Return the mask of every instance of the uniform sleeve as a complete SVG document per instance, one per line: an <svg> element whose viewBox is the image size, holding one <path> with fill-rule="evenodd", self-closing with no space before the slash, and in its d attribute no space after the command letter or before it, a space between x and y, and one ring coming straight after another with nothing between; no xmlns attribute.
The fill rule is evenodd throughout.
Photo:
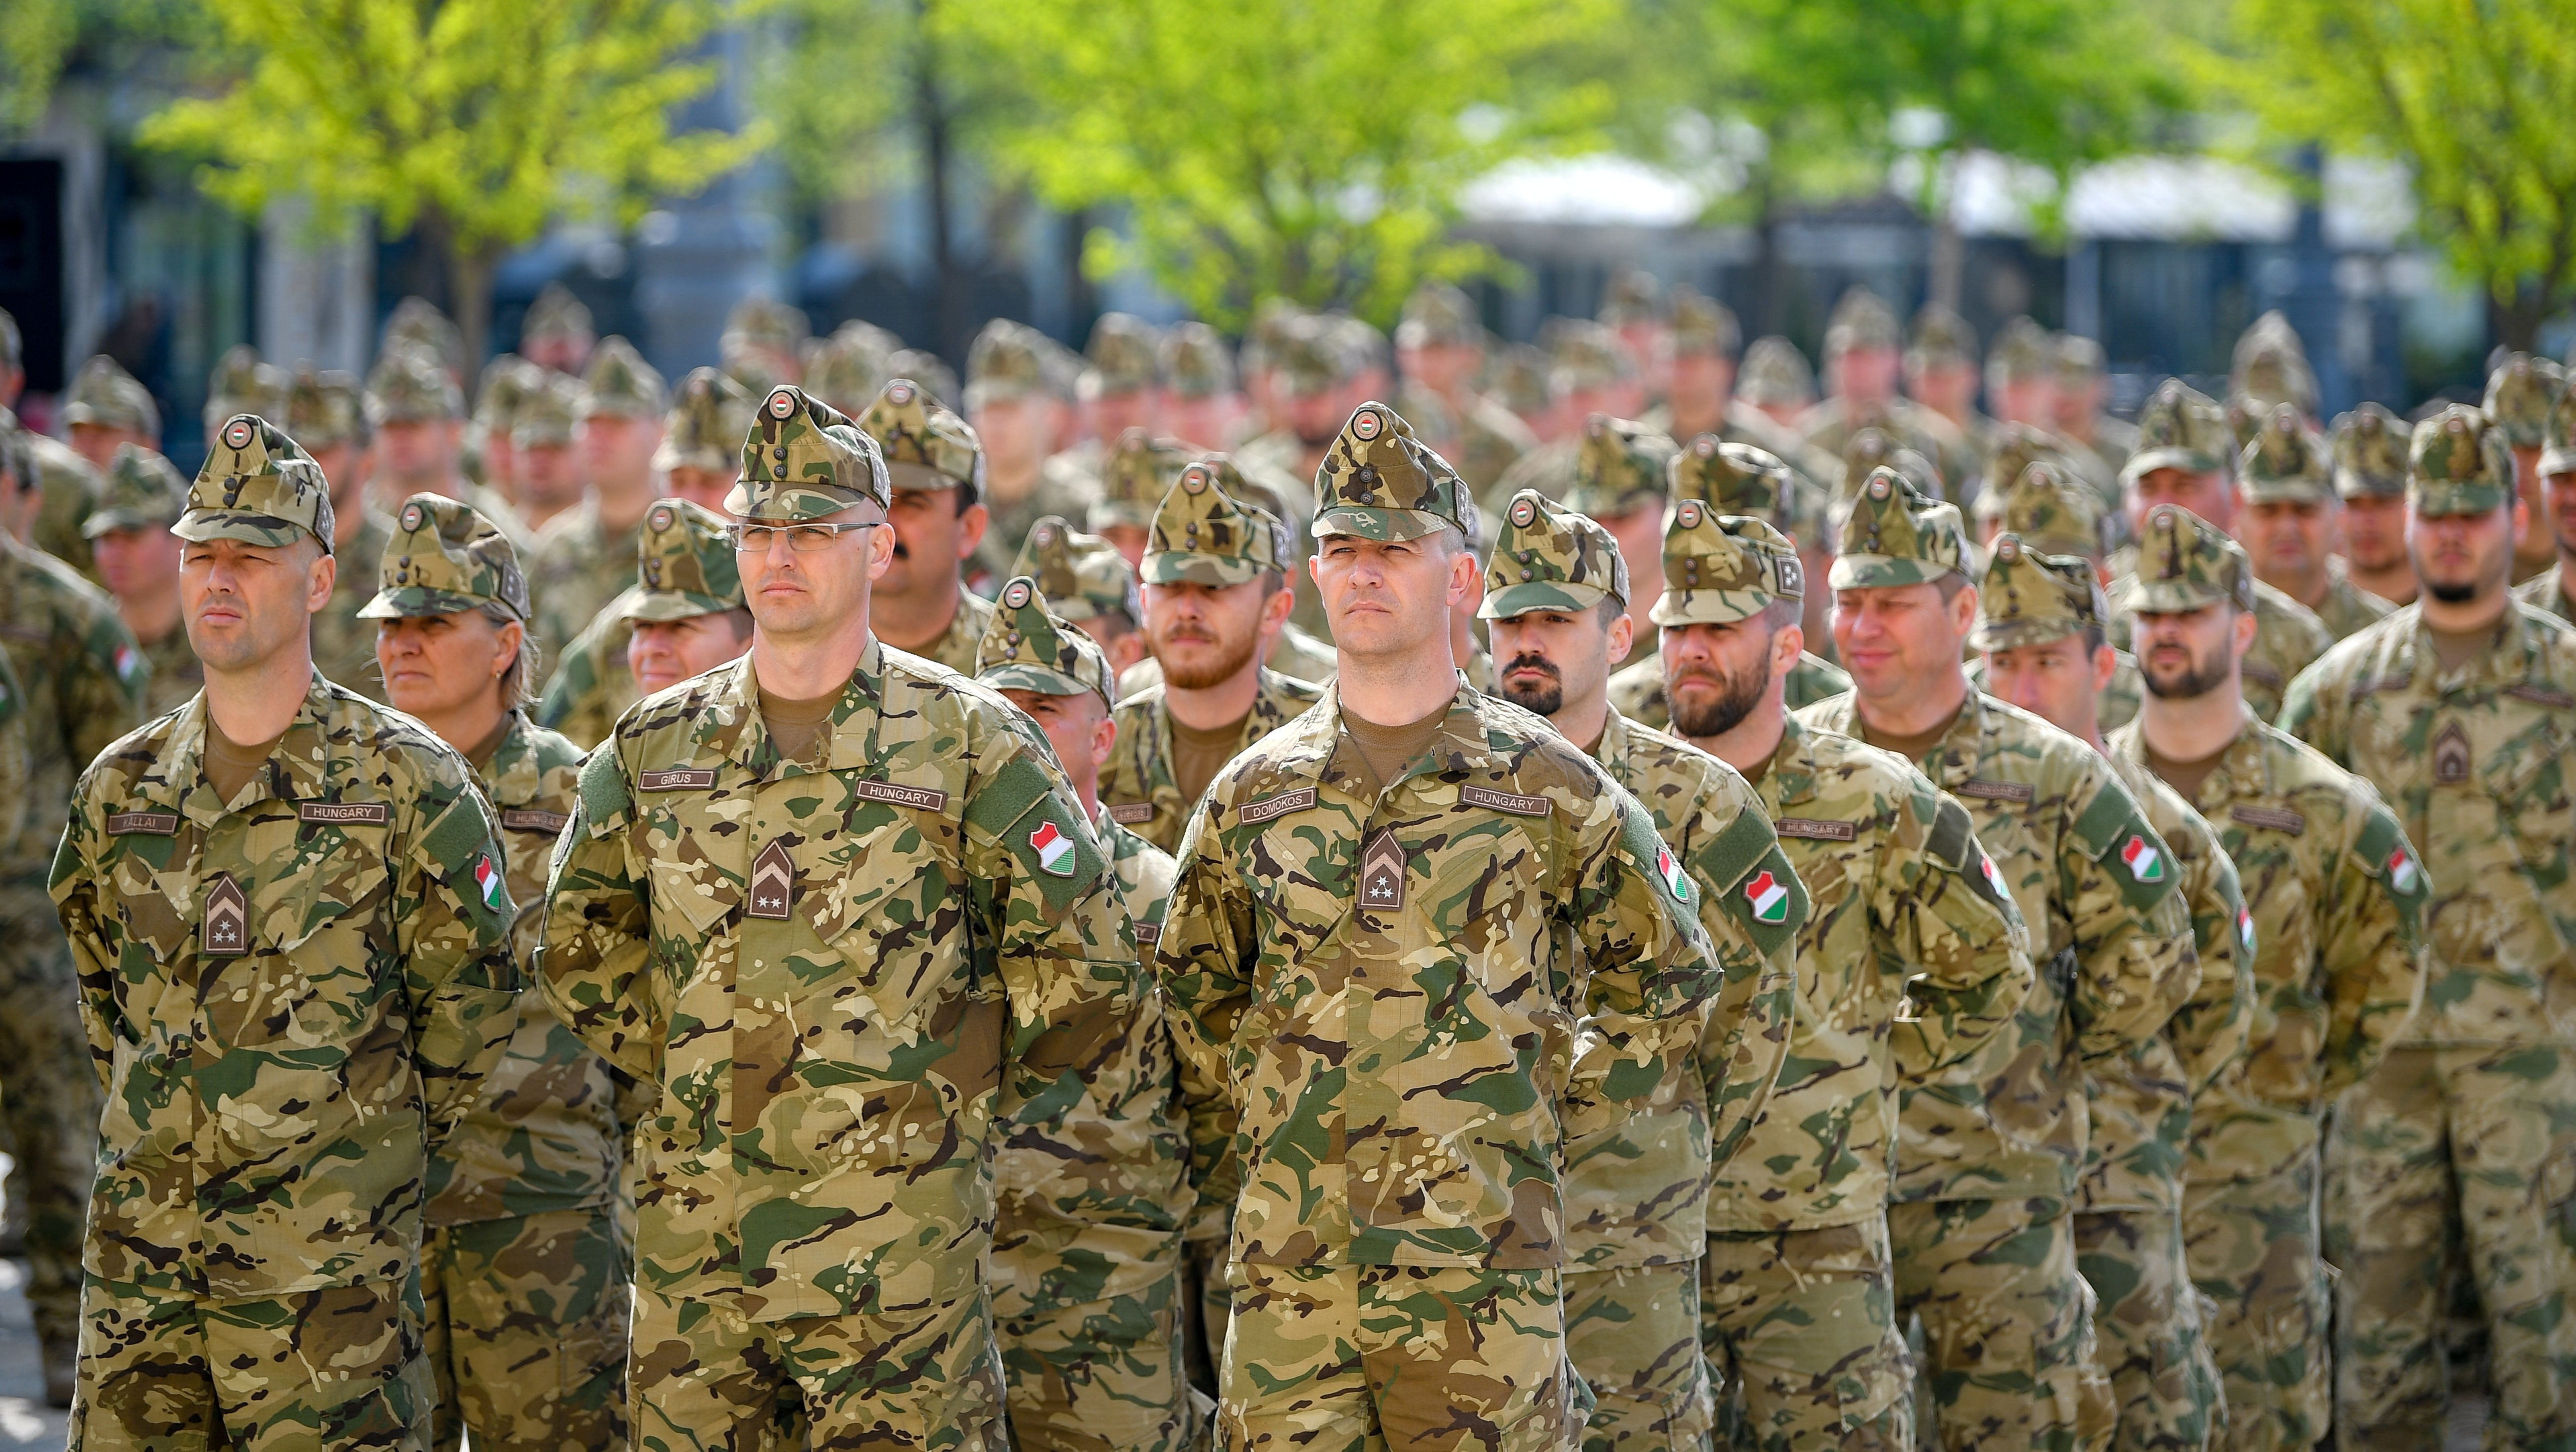
<svg viewBox="0 0 2576 1452"><path fill-rule="evenodd" d="M1575 838L1575 876L1562 908L1586 975L1566 1106L1566 1131L1579 1136L1612 1126L1629 1110L1647 1104L1659 1085L1686 1068L1697 1051L1709 1006L1724 985L1724 971L1698 916L1703 889L1657 835L1652 820L1632 796L1605 778ZM1803 894L1793 874L1772 884L1797 898L1798 909L1781 908L1783 927L1792 916L1803 922ZM1725 1067L1702 1065L1715 1097Z"/></svg>
<svg viewBox="0 0 2576 1452"><path fill-rule="evenodd" d="M2303 670L2287 687L2277 722L2280 729L2307 743L2349 771L2347 722L2342 693L2338 691L2322 661Z"/></svg>
<svg viewBox="0 0 2576 1452"><path fill-rule="evenodd" d="M481 793L465 782L425 782L420 797L421 825L395 889L395 908L401 929L415 1066L423 1081L430 1141L435 1148L471 1108L486 1076L498 1063L517 1019L511 1008L522 984L509 939L515 910L509 899L496 823Z"/></svg>
<svg viewBox="0 0 2576 1452"><path fill-rule="evenodd" d="M1156 974L1171 1003L1168 1027L1176 1057L1178 1096L1186 1117L1191 1181L1201 1216L1220 1221L1232 1212L1240 1171L1233 1149L1240 1109L1232 1100L1230 1060L1242 1022L1252 1005L1252 973L1257 952L1252 901L1225 856L1212 797L1202 797L1175 852L1176 872L1154 958Z"/></svg>
<svg viewBox="0 0 2576 1452"><path fill-rule="evenodd" d="M2242 1064L2252 1024L2252 1007L2255 997L2253 927L2243 903L2240 880L2233 863L2203 823L2186 869L2187 893L2199 970L2196 988L2167 1025L2167 1035L2181 1060L2192 1095L2197 1098Z"/></svg>
<svg viewBox="0 0 2576 1452"><path fill-rule="evenodd" d="M1694 1056L1703 1079L1711 1125L1713 1162L1723 1166L1761 1115L1785 1061L1797 1006L1796 931L1785 927L1793 913L1802 924L1808 908L1802 887L1782 887L1780 922L1764 921L1744 891L1766 872L1776 884L1797 884L1767 813L1748 789L1740 802L1704 794L1691 830L1686 865L1699 898L1697 916L1720 976Z"/></svg>
<svg viewBox="0 0 2576 1452"><path fill-rule="evenodd" d="M116 1039L115 986L119 950L110 937L110 924L101 914L97 886L98 840L93 813L87 810L87 778L74 795L72 809L50 872L49 888L69 944L75 970L80 1018L102 1088L112 1090L112 1063Z"/></svg>
<svg viewBox="0 0 2576 1452"><path fill-rule="evenodd" d="M590 1049L643 1085L661 1085L666 1024L649 972L651 916L647 878L632 849L632 810L624 764L613 739L590 753L583 765L572 819L559 837L549 868L543 933L534 972L552 1009Z"/></svg>
<svg viewBox="0 0 2576 1452"><path fill-rule="evenodd" d="M1881 873L1873 911L1880 923L1876 935L1908 987L1893 1028L1890 1042L1899 1074L1915 1082L1970 1058L2011 1021L2035 983L2026 924L1973 831L1973 821L1963 807L1920 779L1920 790L1902 805L1887 837L1892 869Z"/></svg>
<svg viewBox="0 0 2576 1452"><path fill-rule="evenodd" d="M2189 914L2171 849L2146 821L2137 802L2106 768L2060 841L2061 891L2070 911L2075 964L2069 992L2080 1058L2094 1064L2108 1063L2160 1031L2199 986L2199 969Z"/></svg>
<svg viewBox="0 0 2576 1452"><path fill-rule="evenodd" d="M151 669L129 630L112 610L101 608L86 624L79 647L66 663L60 691L67 748L74 763L84 767L145 720L145 700Z"/></svg>
<svg viewBox="0 0 2576 1452"><path fill-rule="evenodd" d="M2432 886L2393 812L2362 787L2364 820L2349 850L2339 854L2331 876L2318 942L2323 982L2314 986L2329 1010L2321 1089L2329 1101L2373 1068L2421 1003L2429 951L2423 932L2422 914Z"/></svg>

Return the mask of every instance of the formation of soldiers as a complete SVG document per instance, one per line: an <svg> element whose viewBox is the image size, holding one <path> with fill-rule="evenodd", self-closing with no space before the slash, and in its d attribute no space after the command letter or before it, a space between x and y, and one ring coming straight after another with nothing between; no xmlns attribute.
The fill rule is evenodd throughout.
<svg viewBox="0 0 2576 1452"><path fill-rule="evenodd" d="M558 291L475 377L447 320L406 302L366 379L228 355L209 391L206 464L190 482L161 457L152 397L105 357L80 370L59 441L0 423L0 1086L47 1381L80 1447L1226 1449L2358 1448L2438 1446L2456 1385L2485 1391L2491 1448L2576 1440L2576 603L2576 387L2547 359L2500 359L2483 404L2322 418L2298 338L2274 315L2247 332L2224 400L2167 380L2128 423L2105 416L2101 349L2017 320L1984 352L1956 316L1844 298L1815 376L1785 339L1743 340L1722 305L1628 274L1597 321L1552 322L1542 351L1492 347L1465 294L1426 285L1391 341L1355 319L1266 306L1243 341L1111 315L1079 357L1015 322L988 326L957 379L863 323L815 340L793 309L752 301L677 388ZM0 322L0 401L24 377Z"/></svg>

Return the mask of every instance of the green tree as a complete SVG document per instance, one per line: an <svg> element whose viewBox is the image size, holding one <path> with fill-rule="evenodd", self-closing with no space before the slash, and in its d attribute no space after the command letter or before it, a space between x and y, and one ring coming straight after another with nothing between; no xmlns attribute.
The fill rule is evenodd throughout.
<svg viewBox="0 0 2576 1452"><path fill-rule="evenodd" d="M1086 267L1096 278L1138 261L1207 319L1238 326L1259 298L1279 294L1312 306L1344 306L1385 323L1423 275L1465 275L1486 262L1483 250L1449 236L1458 189L1502 161L1579 138L1610 109L1599 84L1550 85L1543 62L1554 47L1581 41L1617 17L1616 0L1232 0L982 0L933 11L935 32L979 43L1023 108L993 121L998 159L1025 172L1043 198L1065 210L1124 208L1133 243L1096 228L1087 242Z"/></svg>
<svg viewBox="0 0 2576 1452"><path fill-rule="evenodd" d="M2212 75L2257 114L2275 136L2398 161L2411 172L2419 231L2488 292L2491 324L2501 340L2514 349L2531 349L2541 322L2576 299L2576 128L2569 124L2568 104L2576 95L2576 0L2240 0L2236 14L2237 55L2212 57Z"/></svg>
<svg viewBox="0 0 2576 1452"><path fill-rule="evenodd" d="M213 196L252 214L278 199L307 198L323 223L368 210L392 233L413 227L443 261L454 312L474 358L482 356L494 267L509 248L531 240L559 215L592 213L631 222L654 195L691 190L752 154L759 133L674 132L673 109L713 85L715 65L687 59L725 15L720 0L204 0L221 25L230 80L219 95L178 101L147 121L140 133L146 144L208 159L202 183Z"/></svg>
<svg viewBox="0 0 2576 1452"><path fill-rule="evenodd" d="M32 126L43 112L76 27L71 0L12 0L0 9L0 136Z"/></svg>

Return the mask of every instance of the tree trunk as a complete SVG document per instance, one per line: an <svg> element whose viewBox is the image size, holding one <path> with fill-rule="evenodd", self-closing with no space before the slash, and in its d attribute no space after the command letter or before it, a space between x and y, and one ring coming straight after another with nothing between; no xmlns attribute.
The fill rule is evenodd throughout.
<svg viewBox="0 0 2576 1452"><path fill-rule="evenodd" d="M2531 352L2537 347L2539 327L2550 311L2541 299L2540 290L2528 283L2518 285L2510 301L2499 301L2491 291L2486 299L2490 337L2499 345L2513 352Z"/></svg>
<svg viewBox="0 0 2576 1452"><path fill-rule="evenodd" d="M1759 337L1781 333L1785 326L1784 278L1779 233L1781 225L1775 172L1770 159L1776 152L1777 134L1766 137L1765 160L1754 169L1754 193L1757 205L1755 274L1756 290L1753 335Z"/></svg>
<svg viewBox="0 0 2576 1452"><path fill-rule="evenodd" d="M447 253L447 270L452 316L462 336L465 355L465 372L460 382L470 406L483 365L490 355L493 281L504 250L496 244L484 244L471 250L458 247L450 240Z"/></svg>
<svg viewBox="0 0 2576 1452"><path fill-rule="evenodd" d="M931 33L931 0L915 0L916 60L914 79L916 118L921 130L935 276L935 351L958 367L962 377L966 340L961 335L964 324L965 290L954 248L950 214L950 123L938 77L935 46Z"/></svg>

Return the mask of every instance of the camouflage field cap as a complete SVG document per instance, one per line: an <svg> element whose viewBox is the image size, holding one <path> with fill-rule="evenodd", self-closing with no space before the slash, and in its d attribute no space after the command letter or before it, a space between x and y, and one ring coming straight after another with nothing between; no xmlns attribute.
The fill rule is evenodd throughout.
<svg viewBox="0 0 2576 1452"><path fill-rule="evenodd" d="M652 467L662 471L686 467L714 473L732 467L736 452L751 425L754 397L721 369L702 366L691 371L684 379L665 419L664 437L655 454Z"/></svg>
<svg viewBox="0 0 2576 1452"><path fill-rule="evenodd" d="M1963 519L1955 505L1928 497L1892 468L1873 470L1855 494L1842 517L1838 536L1842 549L1829 570L1829 587L1833 589L1894 587L1934 581L1948 574L1966 572L1969 557Z"/></svg>
<svg viewBox="0 0 2576 1452"><path fill-rule="evenodd" d="M2048 643L2089 628L2103 629L2108 611L2090 561L2080 556L2044 553L2010 532L1994 539L1990 557L1979 580L1978 613L1967 644L1976 651L2001 651Z"/></svg>
<svg viewBox="0 0 2576 1452"><path fill-rule="evenodd" d="M1311 530L1318 539L1341 533L1384 542L1425 538L1441 528L1455 528L1472 541L1478 532L1475 504L1464 482L1440 455L1415 438L1408 423L1389 406L1372 400L1356 409L1327 450L1314 479L1318 507Z"/></svg>
<svg viewBox="0 0 2576 1452"><path fill-rule="evenodd" d="M1206 323L1193 320L1176 324L1164 332L1157 348L1157 367L1167 392L1183 399L1202 399L1233 394L1239 387L1234 356L1221 334Z"/></svg>
<svg viewBox="0 0 2576 1452"><path fill-rule="evenodd" d="M1876 293L1864 286L1855 286L1844 292L1829 317L1824 343L1824 354L1829 360L1853 349L1896 350L1902 347L1902 328L1894 309Z"/></svg>
<svg viewBox="0 0 2576 1452"><path fill-rule="evenodd" d="M308 366L298 371L288 393L284 425L289 434L315 448L329 448L346 443L364 443L369 433L361 387L355 375L339 370L318 371Z"/></svg>
<svg viewBox="0 0 2576 1452"><path fill-rule="evenodd" d="M889 380L857 424L878 446L894 490L966 490L966 504L981 498L985 463L979 437L965 420L930 398L919 384L905 377Z"/></svg>
<svg viewBox="0 0 2576 1452"><path fill-rule="evenodd" d="M2410 427L2394 413L2377 403L2365 403L2335 420L2331 434L2331 456L2334 487L2343 498L2401 498L2406 491L2407 454L2411 437Z"/></svg>
<svg viewBox="0 0 2576 1452"><path fill-rule="evenodd" d="M1143 582L1157 584L1186 583L1217 587L1231 586L1255 579L1265 570L1285 570L1289 565L1289 543L1284 525L1274 513L1226 487L1218 466L1203 460L1187 464L1156 510L1141 568Z"/></svg>
<svg viewBox="0 0 2576 1452"><path fill-rule="evenodd" d="M2229 602L2242 612L2255 609L2255 578L2248 555L2236 541L2186 508L2162 503L2150 511L2137 547L2136 565L2113 607L2125 613L2182 613Z"/></svg>
<svg viewBox="0 0 2576 1452"><path fill-rule="evenodd" d="M1614 538L1599 524L1579 511L1552 503L1534 489L1522 489L1504 507L1501 532L1484 568L1486 593L1478 613L1482 619L1509 619L1536 611L1585 612L1609 598L1625 604L1630 594L1630 574Z"/></svg>
<svg viewBox="0 0 2576 1452"><path fill-rule="evenodd" d="M2313 432L2294 408L2277 404L2254 438L2240 453L2238 464L2240 494L2252 503L2322 503L2334 498L2332 454L2325 441Z"/></svg>
<svg viewBox="0 0 2576 1452"><path fill-rule="evenodd" d="M498 355L484 367L471 415L472 421L488 435L507 437L515 425L518 411L532 392L543 386L549 371L515 354L506 353Z"/></svg>
<svg viewBox="0 0 2576 1452"><path fill-rule="evenodd" d="M1588 416L1578 446L1573 480L1565 493L1563 507L1575 513L1603 518L1616 518L1651 504L1660 507L1667 496L1669 470L1679 450L1673 441L1660 430L1646 424L1595 413Z"/></svg>
<svg viewBox="0 0 2576 1452"><path fill-rule="evenodd" d="M1116 526L1150 528L1155 512L1193 456L1189 446L1176 439L1157 438L1141 427L1124 430L1103 456L1101 471L1102 495L1088 506L1086 524L1094 531Z"/></svg>
<svg viewBox="0 0 2576 1452"><path fill-rule="evenodd" d="M2318 407L2318 384L2300 338L2284 313L2276 309L2261 315L2240 337L2233 350L2229 387L2230 398L2244 398L2259 406L2257 417L2266 417L2273 405L2288 403L2305 416L2314 416Z"/></svg>
<svg viewBox="0 0 2576 1452"><path fill-rule="evenodd" d="M275 421L283 419L292 376L282 368L264 361L256 349L245 343L226 350L208 377L208 399L201 414L210 428L238 413L249 413Z"/></svg>
<svg viewBox="0 0 2576 1452"><path fill-rule="evenodd" d="M380 333L379 355L404 347L418 349L428 354L436 365L453 380L461 379L467 368L463 336L457 325L432 303L415 295L404 297L388 317Z"/></svg>
<svg viewBox="0 0 2576 1452"><path fill-rule="evenodd" d="M600 341L589 357L582 376L586 395L581 406L581 417L608 416L657 419L669 410L669 392L663 376L623 337L613 335Z"/></svg>
<svg viewBox="0 0 2576 1452"><path fill-rule="evenodd" d="M890 505L892 486L878 443L846 416L809 396L794 385L779 385L768 394L755 412L741 449L741 474L723 502L725 511L739 519L769 523L788 523L822 519L866 503L882 510Z"/></svg>
<svg viewBox="0 0 2576 1452"><path fill-rule="evenodd" d="M2101 344L2095 339L2072 333L2055 335L2053 352L2059 387L2073 391L2088 391L2103 379L2107 371L2107 356Z"/></svg>
<svg viewBox="0 0 2576 1452"><path fill-rule="evenodd" d="M1987 458L1974 507L1975 516L1981 520L2001 519L2005 498L2032 464L2043 461L2064 465L2066 461L2054 438L2023 423L2002 424L1995 432L1993 447Z"/></svg>
<svg viewBox="0 0 2576 1452"><path fill-rule="evenodd" d="M1765 519L1784 533L1794 534L1821 513L1821 501L1806 497L1816 492L1779 458L1753 445L1722 441L1714 434L1701 434L1675 453L1666 471L1669 496L1676 503L1696 500L1715 515L1742 515Z"/></svg>
<svg viewBox="0 0 2576 1452"><path fill-rule="evenodd" d="M2483 515L2503 507L2512 498L2514 471L2503 435L2479 409L2454 404L2419 422L2412 433L2408 460L2407 497L2410 508L2421 516Z"/></svg>
<svg viewBox="0 0 2576 1452"><path fill-rule="evenodd" d="M676 621L743 608L745 603L737 555L727 535L725 521L715 513L687 500L661 499L650 505L638 537L638 590L621 613L626 620Z"/></svg>
<svg viewBox="0 0 2576 1452"><path fill-rule="evenodd" d="M976 647L976 679L998 690L1023 690L1045 695L1068 696L1092 692L1113 710L1117 702L1114 677L1102 647L1053 609L1033 578L1019 575L1002 586L994 613Z"/></svg>
<svg viewBox="0 0 2576 1452"><path fill-rule="evenodd" d="M1447 280L1427 279L1418 285L1407 301L1395 336L1398 347L1409 349L1440 346L1482 346L1485 331L1475 305L1466 292Z"/></svg>
<svg viewBox="0 0 2576 1452"><path fill-rule="evenodd" d="M1515 414L1527 418L1544 411L1551 403L1548 391L1548 366L1545 353L1532 343L1505 344L1489 356L1484 381L1489 392Z"/></svg>
<svg viewBox="0 0 2576 1452"><path fill-rule="evenodd" d="M1717 514L1695 500L1685 500L1676 507L1665 529L1662 557L1666 588L1648 615L1657 627L1732 623L1753 617L1774 602L1804 600L1804 568L1789 538L1761 519Z"/></svg>
<svg viewBox="0 0 2576 1452"><path fill-rule="evenodd" d="M590 338L596 335L591 310L560 282L549 282L540 291L522 317L521 342L556 339Z"/></svg>
<svg viewBox="0 0 2576 1452"><path fill-rule="evenodd" d="M270 547L289 546L302 533L315 539L327 555L333 546L333 512L323 472L288 434L254 415L237 415L222 425L188 491L187 507L171 531L184 541L228 539Z"/></svg>
<svg viewBox="0 0 2576 1452"><path fill-rule="evenodd" d="M367 415L372 425L459 420L463 415L462 392L435 355L415 345L397 344L384 351L368 378L365 399Z"/></svg>
<svg viewBox="0 0 2576 1452"><path fill-rule="evenodd" d="M2227 472L2238 450L2224 410L2218 403L2175 379L2167 379L2156 389L2138 415L2139 444L2120 471L2121 484L2129 486L2151 471L2170 468L2194 474Z"/></svg>
<svg viewBox="0 0 2576 1452"><path fill-rule="evenodd" d="M2540 474L2547 477L2576 471L2576 378L2571 378L2561 385L2549 411L2538 468Z"/></svg>
<svg viewBox="0 0 2576 1452"><path fill-rule="evenodd" d="M901 342L883 328L855 320L842 325L829 337L811 342L806 348L802 373L803 386L832 407L854 415L865 411L892 375L891 361Z"/></svg>
<svg viewBox="0 0 2576 1452"><path fill-rule="evenodd" d="M951 406L948 401L965 397L956 375L944 360L925 350L906 348L892 353L887 360L886 378L905 377L911 379L924 390L930 400L942 406Z"/></svg>
<svg viewBox="0 0 2576 1452"><path fill-rule="evenodd" d="M794 355L802 343L811 336L811 321L802 310L767 296L753 295L742 298L729 312L721 336L723 340L751 344Z"/></svg>
<svg viewBox="0 0 2576 1452"><path fill-rule="evenodd" d="M2566 372L2552 360L2523 353L2512 353L2491 370L2486 381L2483 410L2512 448L2527 449L2543 447L2549 411L2565 382Z"/></svg>
<svg viewBox="0 0 2576 1452"><path fill-rule="evenodd" d="M67 393L61 416L65 424L105 427L157 438L160 432L159 410L148 390L112 358L103 353L92 356L80 367Z"/></svg>
<svg viewBox="0 0 2576 1452"><path fill-rule="evenodd" d="M1123 615L1131 627L1143 622L1137 575L1114 544L1101 536L1077 532L1062 517L1045 516L1033 524L1011 567L1011 575L1033 578L1041 594L1068 620L1081 622Z"/></svg>
<svg viewBox="0 0 2576 1452"><path fill-rule="evenodd" d="M1871 424L1855 429L1844 446L1841 498L1847 502L1872 472L1881 469L1893 470L1928 500L1946 498L1945 482L1931 459L1901 442L1891 431Z"/></svg>
<svg viewBox="0 0 2576 1452"><path fill-rule="evenodd" d="M1684 284L1675 288L1672 298L1671 335L1673 352L1678 356L1704 356L1735 359L1742 350L1741 326L1735 314L1723 304Z"/></svg>
<svg viewBox="0 0 2576 1452"><path fill-rule="evenodd" d="M395 514L395 530L380 559L378 593L355 612L359 619L392 619L450 615L497 604L522 624L530 617L529 587L510 541L470 504L426 491L407 498Z"/></svg>
<svg viewBox="0 0 2576 1452"><path fill-rule="evenodd" d="M1607 281L1596 317L1599 322L1615 327L1660 320L1664 312L1662 284L1652 273L1634 265L1620 268Z"/></svg>
<svg viewBox="0 0 2576 1452"><path fill-rule="evenodd" d="M1974 329L1956 310L1938 302L1928 302L1916 313L1905 359L1907 367L1918 371L1943 365L1974 367L1978 356L1978 340Z"/></svg>
<svg viewBox="0 0 2576 1452"><path fill-rule="evenodd" d="M1552 324L1546 346L1550 357L1549 386L1555 396L1602 389L1635 376L1637 361L1617 333L1605 324L1589 320L1559 319Z"/></svg>
<svg viewBox="0 0 2576 1452"><path fill-rule="evenodd" d="M93 540L114 531L173 527L187 507L188 481L158 452L129 442L120 444L110 464L99 500L82 523L82 534Z"/></svg>
<svg viewBox="0 0 2576 1452"><path fill-rule="evenodd" d="M1998 393L2007 386L2056 377L2057 367L2055 343L2047 329L2025 314L2010 319L1998 332L1985 358L1986 387Z"/></svg>
<svg viewBox="0 0 2576 1452"><path fill-rule="evenodd" d="M1305 314L1289 320L1267 356L1275 390L1291 398L1320 397L1348 383L1358 373L1360 361L1328 318Z"/></svg>
<svg viewBox="0 0 2576 1452"><path fill-rule="evenodd" d="M1151 324L1131 314L1110 311L1096 320L1085 350L1086 364L1077 385L1077 396L1086 402L1105 396L1133 395L1153 389L1159 384L1159 333Z"/></svg>
<svg viewBox="0 0 2576 1452"><path fill-rule="evenodd" d="M969 347L964 398L970 412L990 402L1058 392L1034 331L1023 324L998 318L986 324Z"/></svg>
<svg viewBox="0 0 2576 1452"><path fill-rule="evenodd" d="M520 398L511 416L509 439L515 448L570 446L578 423L585 415L586 390L581 380L560 373L546 372L536 379L532 388Z"/></svg>
<svg viewBox="0 0 2576 1452"><path fill-rule="evenodd" d="M2001 531L2019 535L2026 548L2052 554L2069 554L2090 557L2103 553L2102 521L2103 503L2100 493L2057 460L2039 459L2032 461L2009 487L1979 496L1978 517L1999 523Z"/></svg>
<svg viewBox="0 0 2576 1452"><path fill-rule="evenodd" d="M1802 407L1814 401L1817 389L1812 367L1793 342L1776 334L1756 339L1743 354L1736 392L1752 405L1769 408Z"/></svg>

